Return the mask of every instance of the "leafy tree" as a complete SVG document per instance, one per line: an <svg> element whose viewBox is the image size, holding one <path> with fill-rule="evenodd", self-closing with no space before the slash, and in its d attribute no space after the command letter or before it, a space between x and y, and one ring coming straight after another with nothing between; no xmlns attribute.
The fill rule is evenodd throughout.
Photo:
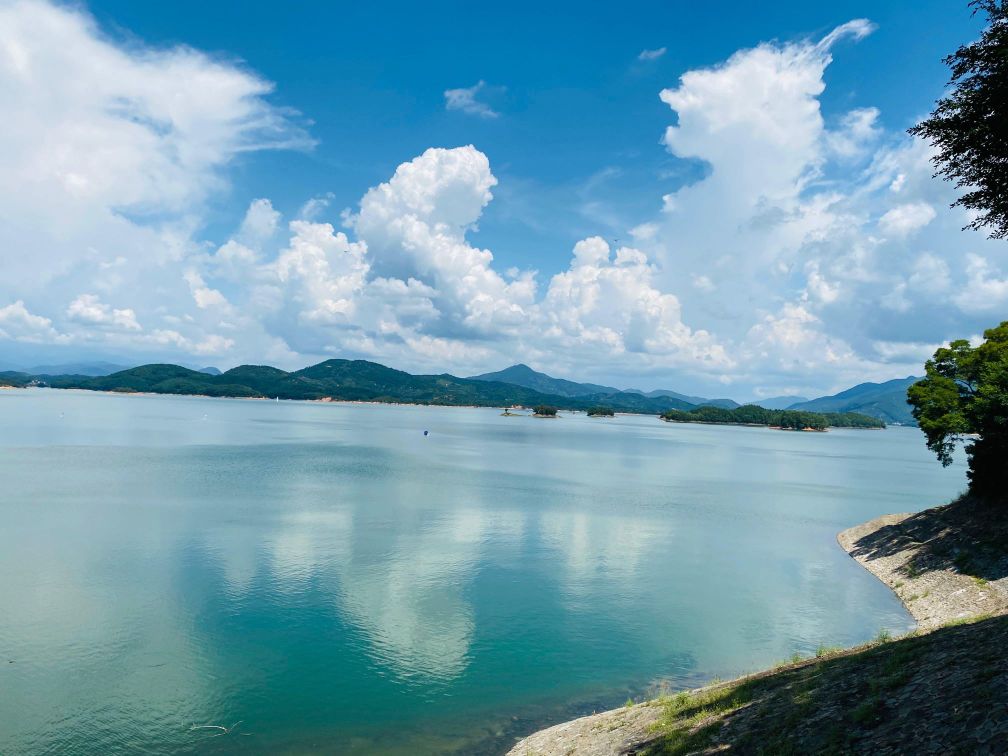
<svg viewBox="0 0 1008 756"><path fill-rule="evenodd" d="M935 175L954 182L957 188L966 190L953 204L974 212L974 219L965 227L974 229L989 228L992 239L1008 237L1008 0L972 0L969 4L974 13L983 12L990 20L979 40L964 45L943 60L951 69L951 93L938 101L930 117L909 130L910 134L929 140L937 150L933 160L937 170Z"/></svg>
<svg viewBox="0 0 1008 756"><path fill-rule="evenodd" d="M534 414L538 416L547 417L556 417L558 411L556 407L543 405L539 405L534 408Z"/></svg>
<svg viewBox="0 0 1008 756"><path fill-rule="evenodd" d="M603 406L593 406L587 410L587 415L593 417L614 417L614 411L612 408Z"/></svg>
<svg viewBox="0 0 1008 756"><path fill-rule="evenodd" d="M970 492L983 496L1004 496L1008 486L1008 320L984 333L984 342L973 348L967 340L957 340L938 350L926 364L926 377L908 388L908 399L913 408L913 414L927 438L927 445L945 466L949 465L957 442L966 434L977 434L966 446L969 463Z"/></svg>

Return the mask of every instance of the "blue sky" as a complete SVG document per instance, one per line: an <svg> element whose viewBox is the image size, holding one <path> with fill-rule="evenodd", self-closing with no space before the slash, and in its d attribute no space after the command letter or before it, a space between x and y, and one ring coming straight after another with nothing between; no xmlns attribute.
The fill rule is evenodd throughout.
<svg viewBox="0 0 1008 756"><path fill-rule="evenodd" d="M71 6L32 1L3 4L7 30L0 37L0 85L16 93L11 106L26 128L5 127L22 182L9 182L4 251L10 273L0 283L0 364L92 357L124 361L173 360L226 367L250 360L296 367L330 356L363 357L415 371L477 372L519 361L574 378L740 396L823 392L858 381L906 375L940 342L994 325L1008 305L1005 246L959 232L963 217L946 209L954 194L929 178L926 149L903 134L942 92L947 72L940 59L981 28L962 3L735 3L511 4L495 9L475 4L324 4L96 2Z"/></svg>
<svg viewBox="0 0 1008 756"><path fill-rule="evenodd" d="M365 189L389 178L396 166L433 146L475 145L490 157L500 184L472 240L493 250L501 265L534 266L548 273L562 270L575 241L596 234L614 238L654 215L662 194L697 176L703 167L668 154L659 141L671 115L657 93L690 69L717 64L736 51L767 40L821 36L849 19L866 17L879 29L830 66L822 108L828 121L857 106L880 106L882 123L889 129L904 130L929 109L948 78L941 58L975 33L980 24L949 3L726 3L641 2L605 5L568 2L507 4L439 3L294 4L177 2L170 3L92 2L87 6L110 34L159 46L188 45L244 65L277 85L271 102L300 111L318 142L312 151L257 154L234 169L232 190L215 210L210 231L227 234L254 197L268 197L285 216L295 213L307 197L332 193L334 208L354 206ZM445 110L444 90L474 86L480 80L497 89L484 98L502 113L497 119L476 118ZM640 51L664 48L667 52L655 61L638 61Z"/></svg>

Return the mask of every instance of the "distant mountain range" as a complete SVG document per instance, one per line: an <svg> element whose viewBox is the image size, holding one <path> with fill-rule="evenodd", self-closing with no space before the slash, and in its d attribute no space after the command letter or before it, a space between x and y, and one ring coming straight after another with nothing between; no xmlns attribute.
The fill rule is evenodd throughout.
<svg viewBox="0 0 1008 756"><path fill-rule="evenodd" d="M669 397L650 398L634 393L601 393L573 397L547 393L508 383L460 378L450 375L413 375L368 361L332 359L298 371L288 372L273 367L244 365L217 375L168 364L145 365L104 376L68 375L34 375L22 372L0 372L0 384L19 386L40 385L56 388L73 388L105 391L294 399L323 399L447 405L503 406L551 405L563 409L585 410L600 404L621 412L656 414L672 409L689 409L694 405Z"/></svg>
<svg viewBox="0 0 1008 756"><path fill-rule="evenodd" d="M9 371L13 372L21 372L33 375L46 375L53 376L78 375L96 377L106 376L129 369L129 366L102 361L83 361L45 365L38 365L19 371ZM216 367L203 367L197 371L213 375L218 375L222 372Z"/></svg>
<svg viewBox="0 0 1008 756"><path fill-rule="evenodd" d="M585 410L593 406L605 406L620 412L660 414L669 410L690 410L703 405L733 410L741 405L730 399L708 399L667 390L644 392L555 378L520 363L500 371L464 378L449 375L414 375L368 361L333 359L291 373L269 366L242 365L222 373L212 366L197 370L176 365L152 364L106 373L106 369L120 366L98 362L39 366L30 372L0 371L0 385L44 385L61 388L242 397L277 397L287 399L330 399L452 405L502 406L546 404L563 409ZM773 397L750 403L770 410L787 409L827 413L855 412L881 419L888 423L915 424L906 401L906 388L918 379L913 376L881 383L863 383L839 393L810 400L796 396Z"/></svg>
<svg viewBox="0 0 1008 756"><path fill-rule="evenodd" d="M553 377L541 372L536 371L524 364L520 363L499 371L472 376L470 380L503 382L561 396L570 397L635 394L650 399L673 399L693 406L708 405L732 409L741 405L730 399L708 399L701 397L691 396L668 390L657 390L646 393L638 389L621 389L590 383L580 383Z"/></svg>
<svg viewBox="0 0 1008 756"><path fill-rule="evenodd" d="M753 400L750 404L773 410L780 409L787 409L795 405L809 401L807 397L792 395L787 395Z"/></svg>
<svg viewBox="0 0 1008 756"><path fill-rule="evenodd" d="M863 383L836 394L794 404L787 409L804 410L818 412L857 412L882 419L889 423L916 425L906 398L906 393L909 386L918 381L919 377L910 376L881 383Z"/></svg>
<svg viewBox="0 0 1008 756"><path fill-rule="evenodd" d="M127 369L128 366L101 361L79 362L45 365L37 365L29 368L23 372L35 375L69 375L102 376Z"/></svg>
<svg viewBox="0 0 1008 756"><path fill-rule="evenodd" d="M915 425L906 397L906 389L920 378L911 377L880 383L864 383L834 395L810 400L801 396L781 396L755 400L749 403L771 410L790 409L828 413L839 412L856 412L878 418L890 423ZM733 409L742 405L731 399L712 399L684 394L669 390L656 390L646 393L637 389L623 390L591 383L579 383L554 377L534 370L525 364L517 364L503 370L472 376L472 380L505 382L567 397L596 396L606 392L609 396L623 396L637 394L649 399L664 398L674 399L695 406L710 406Z"/></svg>
<svg viewBox="0 0 1008 756"><path fill-rule="evenodd" d="M468 379L487 382L501 382L524 387L545 393L568 397L574 397L598 394L609 394L620 393L620 389L589 383L580 383L553 377L535 370L524 364L519 363L499 371L472 376Z"/></svg>

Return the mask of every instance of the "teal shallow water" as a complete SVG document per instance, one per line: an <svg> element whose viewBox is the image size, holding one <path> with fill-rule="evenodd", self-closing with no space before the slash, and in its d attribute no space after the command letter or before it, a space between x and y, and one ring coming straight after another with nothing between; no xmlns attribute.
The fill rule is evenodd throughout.
<svg viewBox="0 0 1008 756"><path fill-rule="evenodd" d="M913 429L798 434L752 428L664 424L652 417L531 419L501 417L498 410L242 401L27 390L0 393L0 754L153 752L374 753L498 752L545 720L617 703L663 683L676 688L760 668L794 653L867 640L883 627L899 632L913 624L892 593L845 555L834 542L837 531L887 512L912 511L946 501L966 485L963 464L942 470ZM190 726L240 724L229 733Z"/></svg>

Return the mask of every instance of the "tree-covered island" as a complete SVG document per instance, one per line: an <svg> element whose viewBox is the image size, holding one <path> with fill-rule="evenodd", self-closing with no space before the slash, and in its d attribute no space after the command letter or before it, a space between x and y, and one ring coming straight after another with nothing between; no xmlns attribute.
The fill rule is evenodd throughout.
<svg viewBox="0 0 1008 756"><path fill-rule="evenodd" d="M788 430L811 431L824 431L831 427L881 429L886 427L885 422L879 419L858 413L821 413L791 410L771 410L755 405L744 405L733 409L710 406L702 406L687 410L669 410L662 413L660 418L668 422L675 422L763 426Z"/></svg>

